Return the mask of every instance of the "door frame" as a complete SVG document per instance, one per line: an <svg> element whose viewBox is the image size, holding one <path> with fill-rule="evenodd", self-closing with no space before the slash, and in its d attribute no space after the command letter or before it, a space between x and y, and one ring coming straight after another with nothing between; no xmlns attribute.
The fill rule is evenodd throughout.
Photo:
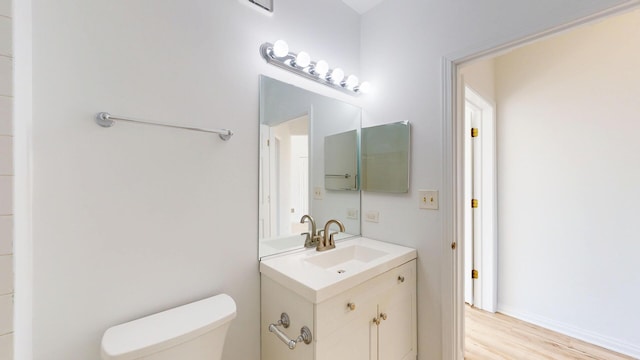
<svg viewBox="0 0 640 360"><path fill-rule="evenodd" d="M463 129L464 122L461 99L464 99L462 91L463 87L460 71L460 67L475 61L495 57L517 48L557 34L636 9L640 7L640 0L631 0L624 3L525 37L503 44L489 44L483 47L475 46L444 57L442 61L443 73L443 179L442 203L443 231L441 277L442 310L441 308L442 359L464 359L464 290L463 271L464 267L463 250L458 252L464 243L460 241L464 228L464 182L462 176L464 168Z"/></svg>
<svg viewBox="0 0 640 360"><path fill-rule="evenodd" d="M467 124L462 113L464 140L464 147L473 146L480 152L478 159L473 151L462 154L465 162L473 161L471 179L467 173L462 174L465 184L465 192L470 191L467 187L471 186L471 194L466 194L464 204L465 227L469 226L471 219L472 233L466 230L464 236L471 235L474 246L472 253L472 265L480 272L477 281L470 280L470 273L466 269L462 278L466 281L473 281L472 296L473 306L486 311L495 312L497 308L497 180L496 137L496 105L493 101L486 98L464 81L464 76L461 80L463 88L463 98L459 99L466 108L467 101L481 113L476 125L479 129L479 136L473 141L470 134L472 124ZM472 196L479 199L479 207L472 212L470 205ZM461 252L467 257L469 240L465 239L461 245ZM465 166L465 172L470 167Z"/></svg>

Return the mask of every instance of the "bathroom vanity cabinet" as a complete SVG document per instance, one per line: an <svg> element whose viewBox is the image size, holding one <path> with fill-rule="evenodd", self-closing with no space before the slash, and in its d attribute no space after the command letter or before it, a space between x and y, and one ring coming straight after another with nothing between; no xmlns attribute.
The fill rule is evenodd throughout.
<svg viewBox="0 0 640 360"><path fill-rule="evenodd" d="M261 314L262 360L402 360L415 359L417 355L416 304L416 260L414 259L363 282L332 297L316 302L284 286L277 281L264 274L261 275L262 282L261 293L262 297ZM292 339L296 339L300 334L300 329L305 325L311 330L313 338L311 344L298 343L292 351L273 333L268 330L270 324L277 322L283 312L289 314L290 324L289 328L278 327Z"/></svg>

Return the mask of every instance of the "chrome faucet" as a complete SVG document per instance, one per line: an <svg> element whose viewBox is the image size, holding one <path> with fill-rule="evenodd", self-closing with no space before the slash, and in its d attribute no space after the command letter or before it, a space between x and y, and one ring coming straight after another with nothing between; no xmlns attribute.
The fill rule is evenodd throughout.
<svg viewBox="0 0 640 360"><path fill-rule="evenodd" d="M320 241L320 237L317 235L316 230L316 224L313 218L309 215L304 214L306 215L303 215L300 221L301 224L305 223L305 220L309 220L309 222L311 225L311 232L300 233L302 234L300 235L306 235L305 243L304 246L307 247L312 247L317 246Z"/></svg>
<svg viewBox="0 0 640 360"><path fill-rule="evenodd" d="M320 240L317 246L316 251L323 251L335 248L334 235L338 234L338 232L329 233L330 226L335 223L339 226L340 232L344 232L345 230L343 223L338 220L332 219L325 224L323 237L319 236Z"/></svg>

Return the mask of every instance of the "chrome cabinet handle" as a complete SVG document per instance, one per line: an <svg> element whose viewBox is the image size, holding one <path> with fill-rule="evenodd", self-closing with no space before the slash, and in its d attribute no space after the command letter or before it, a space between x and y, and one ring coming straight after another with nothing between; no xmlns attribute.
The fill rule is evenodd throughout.
<svg viewBox="0 0 640 360"><path fill-rule="evenodd" d="M347 304L347 308L352 311L356 309L356 305L355 303L351 303L351 302Z"/></svg>

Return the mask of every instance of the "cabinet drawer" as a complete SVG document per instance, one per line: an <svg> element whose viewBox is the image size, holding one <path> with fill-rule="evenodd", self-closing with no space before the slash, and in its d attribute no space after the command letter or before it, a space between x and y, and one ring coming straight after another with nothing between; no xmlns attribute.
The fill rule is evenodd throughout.
<svg viewBox="0 0 640 360"><path fill-rule="evenodd" d="M328 334L339 328L368 314L372 319L378 315L377 310L378 299L380 295L393 289L400 290L411 286L415 288L416 284L415 279L415 273L416 261L413 260L388 271L334 297L316 305L315 322L315 330L314 334L318 334L317 340L320 341L323 334Z"/></svg>

